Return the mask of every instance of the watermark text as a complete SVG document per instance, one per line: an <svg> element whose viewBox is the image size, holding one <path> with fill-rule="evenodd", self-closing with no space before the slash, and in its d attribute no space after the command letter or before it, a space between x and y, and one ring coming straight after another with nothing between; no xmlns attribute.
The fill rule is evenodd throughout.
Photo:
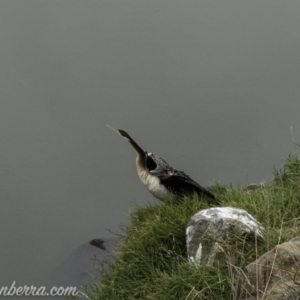
<svg viewBox="0 0 300 300"><path fill-rule="evenodd" d="M4 286L5 287L0 287L0 296L77 296L78 292L76 287L55 287L57 286L52 287L48 292L45 286L43 286L37 287L32 285L30 286L25 285L23 286L16 286L16 281L14 281L11 285L10 287Z"/></svg>

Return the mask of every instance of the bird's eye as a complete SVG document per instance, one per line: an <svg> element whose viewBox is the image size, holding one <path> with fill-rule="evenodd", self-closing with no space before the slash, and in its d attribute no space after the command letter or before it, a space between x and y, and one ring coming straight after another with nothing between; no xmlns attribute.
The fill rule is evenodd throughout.
<svg viewBox="0 0 300 300"><path fill-rule="evenodd" d="M149 156L146 156L146 166L148 170L148 171L152 171L152 170L156 169L157 165L153 159Z"/></svg>

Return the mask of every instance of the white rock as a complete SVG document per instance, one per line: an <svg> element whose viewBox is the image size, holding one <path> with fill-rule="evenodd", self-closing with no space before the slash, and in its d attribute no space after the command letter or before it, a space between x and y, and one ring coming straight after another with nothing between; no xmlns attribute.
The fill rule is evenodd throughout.
<svg viewBox="0 0 300 300"><path fill-rule="evenodd" d="M205 262L207 264L212 265L219 246L217 242L212 239L209 240L208 235L218 238L226 239L226 237L229 233L240 236L244 236L251 232L253 232L258 237L263 238L263 233L264 229L260 223L250 214L246 210L230 207L216 207L203 210L200 211L193 216L188 224L186 231L187 250L188 256L191 261L198 262L203 259L203 255L207 256Z"/></svg>

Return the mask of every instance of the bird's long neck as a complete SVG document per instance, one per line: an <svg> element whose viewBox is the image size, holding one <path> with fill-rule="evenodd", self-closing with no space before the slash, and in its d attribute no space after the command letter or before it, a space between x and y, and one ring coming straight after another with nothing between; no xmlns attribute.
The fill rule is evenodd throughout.
<svg viewBox="0 0 300 300"><path fill-rule="evenodd" d="M146 154L144 150L130 137L128 140L129 142L136 151L138 155L137 158L137 164L142 168L146 168Z"/></svg>
<svg viewBox="0 0 300 300"><path fill-rule="evenodd" d="M146 166L146 154L139 146L134 140L130 139L129 140L130 143L136 151L137 152L136 165L138 174L141 180L144 184L147 184L148 172Z"/></svg>

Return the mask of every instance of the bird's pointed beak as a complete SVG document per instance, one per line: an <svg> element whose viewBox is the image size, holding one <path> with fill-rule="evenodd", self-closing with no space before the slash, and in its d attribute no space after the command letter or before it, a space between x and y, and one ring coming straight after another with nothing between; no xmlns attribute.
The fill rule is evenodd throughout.
<svg viewBox="0 0 300 300"><path fill-rule="evenodd" d="M106 124L106 126L118 134L121 135L118 129L117 129Z"/></svg>

